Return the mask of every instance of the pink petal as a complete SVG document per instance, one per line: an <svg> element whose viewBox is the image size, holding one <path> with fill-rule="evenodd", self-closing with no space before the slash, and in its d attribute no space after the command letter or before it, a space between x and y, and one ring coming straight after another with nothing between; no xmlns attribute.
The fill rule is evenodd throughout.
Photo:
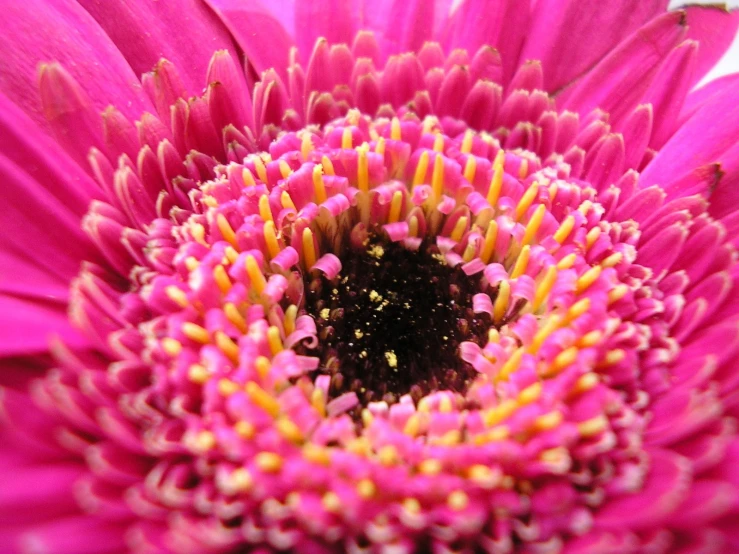
<svg viewBox="0 0 739 554"><path fill-rule="evenodd" d="M213 12L199 0L170 0L163 2L129 2L122 0L108 0L101 2L94 0L80 0L79 2L100 25L119 49L137 75L150 71L162 56L179 68L186 88L190 95L199 94L203 87L207 68L214 51L226 49L236 56L237 52L229 33Z"/></svg>
<svg viewBox="0 0 739 554"><path fill-rule="evenodd" d="M538 0L535 5L532 20L520 58L521 61L536 59L541 60L544 67L544 84L547 91L555 91L581 76L612 50L623 39L653 17L665 11L668 2L664 0L656 1L630 0L618 2L583 2L579 0Z"/></svg>
<svg viewBox="0 0 739 554"><path fill-rule="evenodd" d="M268 69L273 68L279 72L284 81L287 75L290 48L294 45L293 40L287 33L281 21L274 17L268 9L258 0L251 0L247 2L242 2L238 0L205 0L228 29L245 54L247 59L260 74Z"/></svg>
<svg viewBox="0 0 739 554"><path fill-rule="evenodd" d="M617 121L636 106L666 56L680 42L686 31L683 12L671 12L656 18L635 32L602 60L565 94L566 98L561 102L561 106L584 115L597 108L601 109L611 114L611 122Z"/></svg>
<svg viewBox="0 0 739 554"><path fill-rule="evenodd" d="M691 85L699 80L717 63L735 39L739 25L739 11L734 10L730 12L719 2L714 5L706 6L689 6L685 8L688 24L688 37L699 42L699 46L695 73ZM727 3L735 8L736 4Z"/></svg>
<svg viewBox="0 0 739 554"><path fill-rule="evenodd" d="M340 43L351 44L357 29L357 21L352 9L352 3L345 0L300 0L296 2L295 15L295 39L301 57L305 62L312 51L318 38L325 38L329 44L336 44Z"/></svg>
<svg viewBox="0 0 739 554"><path fill-rule="evenodd" d="M37 123L46 129L47 125L43 117L37 85L37 67L39 63L55 61L64 66L73 78L83 86L97 112L101 112L112 103L127 117L134 119L140 116L143 111L152 110L136 76L111 40L89 14L79 4L62 0L30 0L26 2L11 2L4 5L0 46L0 90L25 111Z"/></svg>

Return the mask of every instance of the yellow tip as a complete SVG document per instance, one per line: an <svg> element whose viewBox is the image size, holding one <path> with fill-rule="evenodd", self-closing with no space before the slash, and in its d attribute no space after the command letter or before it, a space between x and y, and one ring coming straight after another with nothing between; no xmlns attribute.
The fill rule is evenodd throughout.
<svg viewBox="0 0 739 554"><path fill-rule="evenodd" d="M245 261L245 267L250 280L252 289L256 291L257 294L261 294L266 286L266 280L254 256L248 255Z"/></svg>
<svg viewBox="0 0 739 554"><path fill-rule="evenodd" d="M332 162L328 156L324 155L321 160L321 164L323 168L324 174L332 176L335 175L334 167Z"/></svg>
<svg viewBox="0 0 739 554"><path fill-rule="evenodd" d="M379 137L376 143L375 150L376 154L384 155L386 146L386 142L384 137Z"/></svg>
<svg viewBox="0 0 739 554"><path fill-rule="evenodd" d="M450 238L458 243L462 239L467 229L468 219L466 216L461 216L457 221L451 233Z"/></svg>
<svg viewBox="0 0 739 554"><path fill-rule="evenodd" d="M511 279L514 279L524 274L527 268L530 255L530 245L525 245L522 249L516 260L514 267L510 275Z"/></svg>
<svg viewBox="0 0 739 554"><path fill-rule="evenodd" d="M466 180L471 183L473 182L475 177L476 171L476 166L477 164L475 156L469 155L466 161L463 175Z"/></svg>
<svg viewBox="0 0 739 554"><path fill-rule="evenodd" d="M315 247L314 238L313 234L310 228L306 227L303 231L302 236L302 253L306 269L311 269L317 260L317 255Z"/></svg>
<svg viewBox="0 0 739 554"><path fill-rule="evenodd" d="M215 335L215 342L218 347L227 357L233 364L238 364L240 351L238 345L222 331L218 331Z"/></svg>
<svg viewBox="0 0 739 554"><path fill-rule="evenodd" d="M537 311L543 304L546 300L554 285L557 275L557 267L551 265L547 270L543 278L536 288L534 301L532 306L533 311Z"/></svg>
<svg viewBox="0 0 739 554"><path fill-rule="evenodd" d="M277 239L275 226L273 221L266 221L263 228L263 234L270 259L274 258L279 254L281 250Z"/></svg>
<svg viewBox="0 0 739 554"><path fill-rule="evenodd" d="M285 160L279 160L279 163L278 163L281 175L283 179L285 179L290 176L293 172L292 168L289 165Z"/></svg>
<svg viewBox="0 0 739 554"><path fill-rule="evenodd" d="M205 328L192 322L185 322L182 326L182 332L186 337L195 342L202 344L206 344L210 342L210 334Z"/></svg>
<svg viewBox="0 0 739 554"><path fill-rule="evenodd" d="M344 127L342 134L342 146L341 144L342 149L350 149L353 147L352 132L351 127Z"/></svg>
<svg viewBox="0 0 739 554"><path fill-rule="evenodd" d="M357 148L358 158L357 181L358 189L363 192L369 192L369 179L368 156L368 149L365 144Z"/></svg>
<svg viewBox="0 0 739 554"><path fill-rule="evenodd" d="M437 132L434 137L433 150L436 152L442 153L444 150L444 139L443 135L439 132Z"/></svg>
<svg viewBox="0 0 739 554"><path fill-rule="evenodd" d="M539 184L535 181L534 181L529 188L525 191L515 210L515 220L520 222L520 220L532 204L538 195Z"/></svg>
<svg viewBox="0 0 739 554"><path fill-rule="evenodd" d="M286 335L289 335L295 331L295 327L298 311L298 305L291 304L285 311L284 320L284 327Z"/></svg>
<svg viewBox="0 0 739 554"><path fill-rule="evenodd" d="M224 239L231 244L234 248L238 248L238 246L235 233L226 218L222 213L218 213L216 218L216 222L219 229Z"/></svg>
<svg viewBox="0 0 739 554"><path fill-rule="evenodd" d="M326 201L327 197L326 193L325 186L323 179L323 168L321 164L316 164L313 169L313 182L315 198L317 203L320 204Z"/></svg>
<svg viewBox="0 0 739 554"><path fill-rule="evenodd" d="M245 186L252 186L256 185L256 182L254 176L250 170L246 167L244 167L242 173L242 178Z"/></svg>
<svg viewBox="0 0 739 554"><path fill-rule="evenodd" d="M487 196L487 200L491 207L495 207L499 199L502 187L504 172L504 153L501 149L496 156L493 166L493 173Z"/></svg>
<svg viewBox="0 0 739 554"><path fill-rule="evenodd" d="M507 311L510 297L510 286L509 282L504 280L500 282L497 295L494 304L493 317L495 322L498 323L502 321Z"/></svg>
<svg viewBox="0 0 739 554"><path fill-rule="evenodd" d="M224 267L219 264L214 267L213 274L214 279L220 291L224 294L228 293L232 286L230 279Z"/></svg>
<svg viewBox="0 0 739 554"><path fill-rule="evenodd" d="M540 227L546 212L546 207L541 203L536 209L529 221L526 227L522 243L524 245L531 244L535 237Z"/></svg>
<svg viewBox="0 0 739 554"><path fill-rule="evenodd" d="M479 258L485 263L489 263L494 252L498 233L498 226L496 220L491 220L488 225L485 236L482 250Z"/></svg>
<svg viewBox="0 0 739 554"><path fill-rule="evenodd" d="M260 216L263 221L273 221L272 211L271 210L268 195L264 194L259 197L259 210Z"/></svg>
<svg viewBox="0 0 739 554"><path fill-rule="evenodd" d="M310 133L304 132L301 139L301 154L304 161L307 159L310 153L314 149L312 141L312 137Z"/></svg>
<svg viewBox="0 0 739 554"><path fill-rule="evenodd" d="M567 238L571 232L574 227L575 221L574 217L572 215L568 215L560 225L560 226L554 234L553 237L557 243L562 244Z"/></svg>
<svg viewBox="0 0 739 554"><path fill-rule="evenodd" d="M253 161L257 175L257 176L265 185L268 181L266 167L261 157L257 155L253 157Z"/></svg>
<svg viewBox="0 0 739 554"><path fill-rule="evenodd" d="M465 133L463 139L460 149L461 153L470 153L472 150L474 134L469 128Z"/></svg>
<svg viewBox="0 0 739 554"><path fill-rule="evenodd" d="M399 119L397 117L393 117L391 124L391 140L401 140L401 127Z"/></svg>
<svg viewBox="0 0 739 554"><path fill-rule="evenodd" d="M275 326L270 326L267 333L268 344L271 352L274 356L284 350L279 328Z"/></svg>
<svg viewBox="0 0 739 554"><path fill-rule="evenodd" d="M429 156L428 151L424 150L419 158L418 164L415 171L414 176L412 183L413 187L424 183L426 179L426 174L428 170L429 160Z"/></svg>
<svg viewBox="0 0 739 554"><path fill-rule="evenodd" d="M576 292L579 294L586 290L597 280L600 275L602 271L602 266L594 266L581 275L578 279L576 283Z"/></svg>
<svg viewBox="0 0 739 554"><path fill-rule="evenodd" d="M247 326L246 321L240 312L235 304L229 302L225 304L223 310L226 317L240 332L245 333L247 330Z"/></svg>
<svg viewBox="0 0 739 554"><path fill-rule="evenodd" d="M281 204L283 208L287 209L296 210L295 204L293 202L290 195L287 191L282 191L280 199Z"/></svg>
<svg viewBox="0 0 739 554"><path fill-rule="evenodd" d="M389 210L388 219L388 223L395 223L400 219L400 215L402 206L403 195L402 191L399 190L394 192L391 202Z"/></svg>

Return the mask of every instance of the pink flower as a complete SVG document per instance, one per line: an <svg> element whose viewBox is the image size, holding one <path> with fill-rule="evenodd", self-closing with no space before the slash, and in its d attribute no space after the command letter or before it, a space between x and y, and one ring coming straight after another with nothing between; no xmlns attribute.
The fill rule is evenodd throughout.
<svg viewBox="0 0 739 554"><path fill-rule="evenodd" d="M448 0L296 1L175 0L155 2L28 0L3 6L0 76L0 172L3 191L0 256L1 355L0 549L4 552L367 552L686 553L739 551L738 320L739 172L737 74L693 89L736 34L739 18L717 7L665 12L665 1L468 0L452 11Z"/></svg>

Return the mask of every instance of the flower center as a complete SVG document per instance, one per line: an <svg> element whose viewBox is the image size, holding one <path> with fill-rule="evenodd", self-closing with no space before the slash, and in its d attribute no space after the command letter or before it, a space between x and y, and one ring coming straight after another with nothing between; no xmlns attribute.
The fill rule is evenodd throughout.
<svg viewBox="0 0 739 554"><path fill-rule="evenodd" d="M315 318L318 332L321 370L331 375L330 397L353 391L363 405L382 400L393 405L401 395L409 393L415 402L435 390L450 390L463 393L477 372L459 357L459 345L466 340L481 344L491 324L490 315L473 313L472 296L480 290L480 276L468 276L458 267L452 268L445 261L435 244L425 240L416 251L374 235L342 256L342 271L331 280L324 274L307 276L305 309Z"/></svg>

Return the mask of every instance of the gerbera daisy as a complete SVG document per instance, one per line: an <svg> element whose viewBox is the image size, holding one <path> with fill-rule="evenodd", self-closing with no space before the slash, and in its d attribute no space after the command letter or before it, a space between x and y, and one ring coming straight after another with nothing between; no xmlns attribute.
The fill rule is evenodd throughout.
<svg viewBox="0 0 739 554"><path fill-rule="evenodd" d="M667 10L665 1L496 0L343 2L115 1L30 0L4 6L0 75L0 172L3 189L0 291L3 313L1 356L0 544L4 552L342 552L647 553L739 551L739 444L735 419L739 412L737 252L739 238L736 74L693 89L733 40L739 19L720 7Z"/></svg>

